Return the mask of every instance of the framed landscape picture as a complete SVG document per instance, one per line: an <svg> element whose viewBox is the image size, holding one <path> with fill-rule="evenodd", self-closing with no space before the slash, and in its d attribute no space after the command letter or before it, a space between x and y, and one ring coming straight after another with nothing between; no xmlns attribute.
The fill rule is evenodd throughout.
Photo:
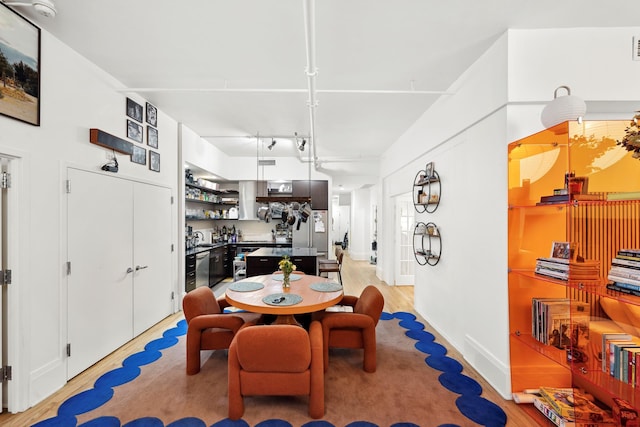
<svg viewBox="0 0 640 427"><path fill-rule="evenodd" d="M147 144L152 147L154 148L158 148L158 131L157 129L150 126L147 126Z"/></svg>
<svg viewBox="0 0 640 427"><path fill-rule="evenodd" d="M138 142L143 143L143 126L131 120L127 120L127 137Z"/></svg>
<svg viewBox="0 0 640 427"><path fill-rule="evenodd" d="M37 126L40 125L40 44L41 33L40 29L5 5L0 1L0 114Z"/></svg>
<svg viewBox="0 0 640 427"><path fill-rule="evenodd" d="M157 108L151 104L150 103L146 103L146 122L155 127L157 127Z"/></svg>
<svg viewBox="0 0 640 427"><path fill-rule="evenodd" d="M158 172L160 172L160 154L156 152L150 150L149 153L149 166L150 170Z"/></svg>
<svg viewBox="0 0 640 427"><path fill-rule="evenodd" d="M143 107L128 97L126 100L126 115L141 123L142 123L143 119Z"/></svg>
<svg viewBox="0 0 640 427"><path fill-rule="evenodd" d="M146 149L135 145L132 148L131 161L139 164L146 165Z"/></svg>

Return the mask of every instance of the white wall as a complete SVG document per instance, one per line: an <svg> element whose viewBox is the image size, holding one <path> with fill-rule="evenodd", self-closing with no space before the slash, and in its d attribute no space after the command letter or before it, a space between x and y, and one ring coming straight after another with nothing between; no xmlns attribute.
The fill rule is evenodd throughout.
<svg viewBox="0 0 640 427"><path fill-rule="evenodd" d="M12 394L12 410L23 410L41 400L66 383L65 347L67 342L66 309L66 281L63 266L66 261L66 198L63 191L67 165L72 165L96 171L107 161L107 150L89 142L89 128L96 128L126 139L126 95L119 91L124 86L42 30L41 127L36 127L2 116L0 120L0 153L17 157L18 173L14 178L13 192L18 192L19 207L17 225L20 237L8 247L15 262L7 267L13 270L14 279L8 294L8 307L10 344L6 363L13 366ZM128 156L118 154L120 169L118 176L169 187L175 195L177 167L177 123L159 110L159 150L161 157L161 173L151 172L147 166L131 163ZM86 218L87 222L95 227L96 235L87 236L88 250L94 244L99 245L100 224L91 224L92 218ZM130 94L133 99L144 105L144 99ZM176 267L171 281L177 285ZM177 227L172 234L176 243Z"/></svg>
<svg viewBox="0 0 640 427"><path fill-rule="evenodd" d="M434 214L419 214L417 220L431 220L440 227L443 241L442 260L434 267L416 267L415 309L465 356L467 360L507 399L510 395L507 283L506 144L541 129L540 112L557 86L566 85L589 103L587 118L623 111L616 118L628 119L639 106L626 110L632 101L640 99L637 77L640 73L640 61L631 61L631 37L639 32L639 28L616 29L511 30L503 36L449 89L454 95L444 96L391 146L381 160L381 173L378 263L377 272L382 279L391 283L393 267L393 207L389 201L392 196L403 193L426 162L433 161L442 181L442 196L440 206Z"/></svg>
<svg viewBox="0 0 640 427"><path fill-rule="evenodd" d="M351 193L351 201L349 239L349 257L355 260L368 260L370 257L371 231L371 188L353 190Z"/></svg>

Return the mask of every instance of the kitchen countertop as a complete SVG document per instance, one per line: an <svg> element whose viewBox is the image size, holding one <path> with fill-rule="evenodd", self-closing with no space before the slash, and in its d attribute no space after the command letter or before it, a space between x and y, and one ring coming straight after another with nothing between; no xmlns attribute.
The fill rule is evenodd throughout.
<svg viewBox="0 0 640 427"><path fill-rule="evenodd" d="M185 256L187 256L211 250L216 248L229 246L233 245L240 246L254 246L263 248L268 249L291 249L290 247L280 248L275 248L276 245L291 245L291 243L285 243L270 241L242 241L238 242L232 243L227 243L221 242L210 244L202 244L195 248L185 250Z"/></svg>
<svg viewBox="0 0 640 427"><path fill-rule="evenodd" d="M294 248L261 248L244 256L249 257L281 257L287 255L291 257L296 256L317 256L317 252L316 248L303 248L298 247Z"/></svg>

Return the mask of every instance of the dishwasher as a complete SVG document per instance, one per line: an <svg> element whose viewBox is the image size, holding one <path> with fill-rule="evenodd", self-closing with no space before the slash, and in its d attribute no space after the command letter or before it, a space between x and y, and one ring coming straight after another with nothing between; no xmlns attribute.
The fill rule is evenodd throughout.
<svg viewBox="0 0 640 427"><path fill-rule="evenodd" d="M196 254L196 287L206 286L209 287L209 274L210 266L209 255L210 257L209 251L204 251Z"/></svg>

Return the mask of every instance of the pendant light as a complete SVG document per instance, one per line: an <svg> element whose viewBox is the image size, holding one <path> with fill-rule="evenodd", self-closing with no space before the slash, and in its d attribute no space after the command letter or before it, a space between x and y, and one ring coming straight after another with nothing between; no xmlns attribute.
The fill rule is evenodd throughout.
<svg viewBox="0 0 640 427"><path fill-rule="evenodd" d="M580 98L576 96L572 96L569 86L559 86L554 92L554 98L550 103L546 105L541 114L541 120L543 125L547 128L549 128L565 121L577 120L581 121L586 112L586 103ZM563 96L558 96L558 91L561 89L565 89L567 94Z"/></svg>

